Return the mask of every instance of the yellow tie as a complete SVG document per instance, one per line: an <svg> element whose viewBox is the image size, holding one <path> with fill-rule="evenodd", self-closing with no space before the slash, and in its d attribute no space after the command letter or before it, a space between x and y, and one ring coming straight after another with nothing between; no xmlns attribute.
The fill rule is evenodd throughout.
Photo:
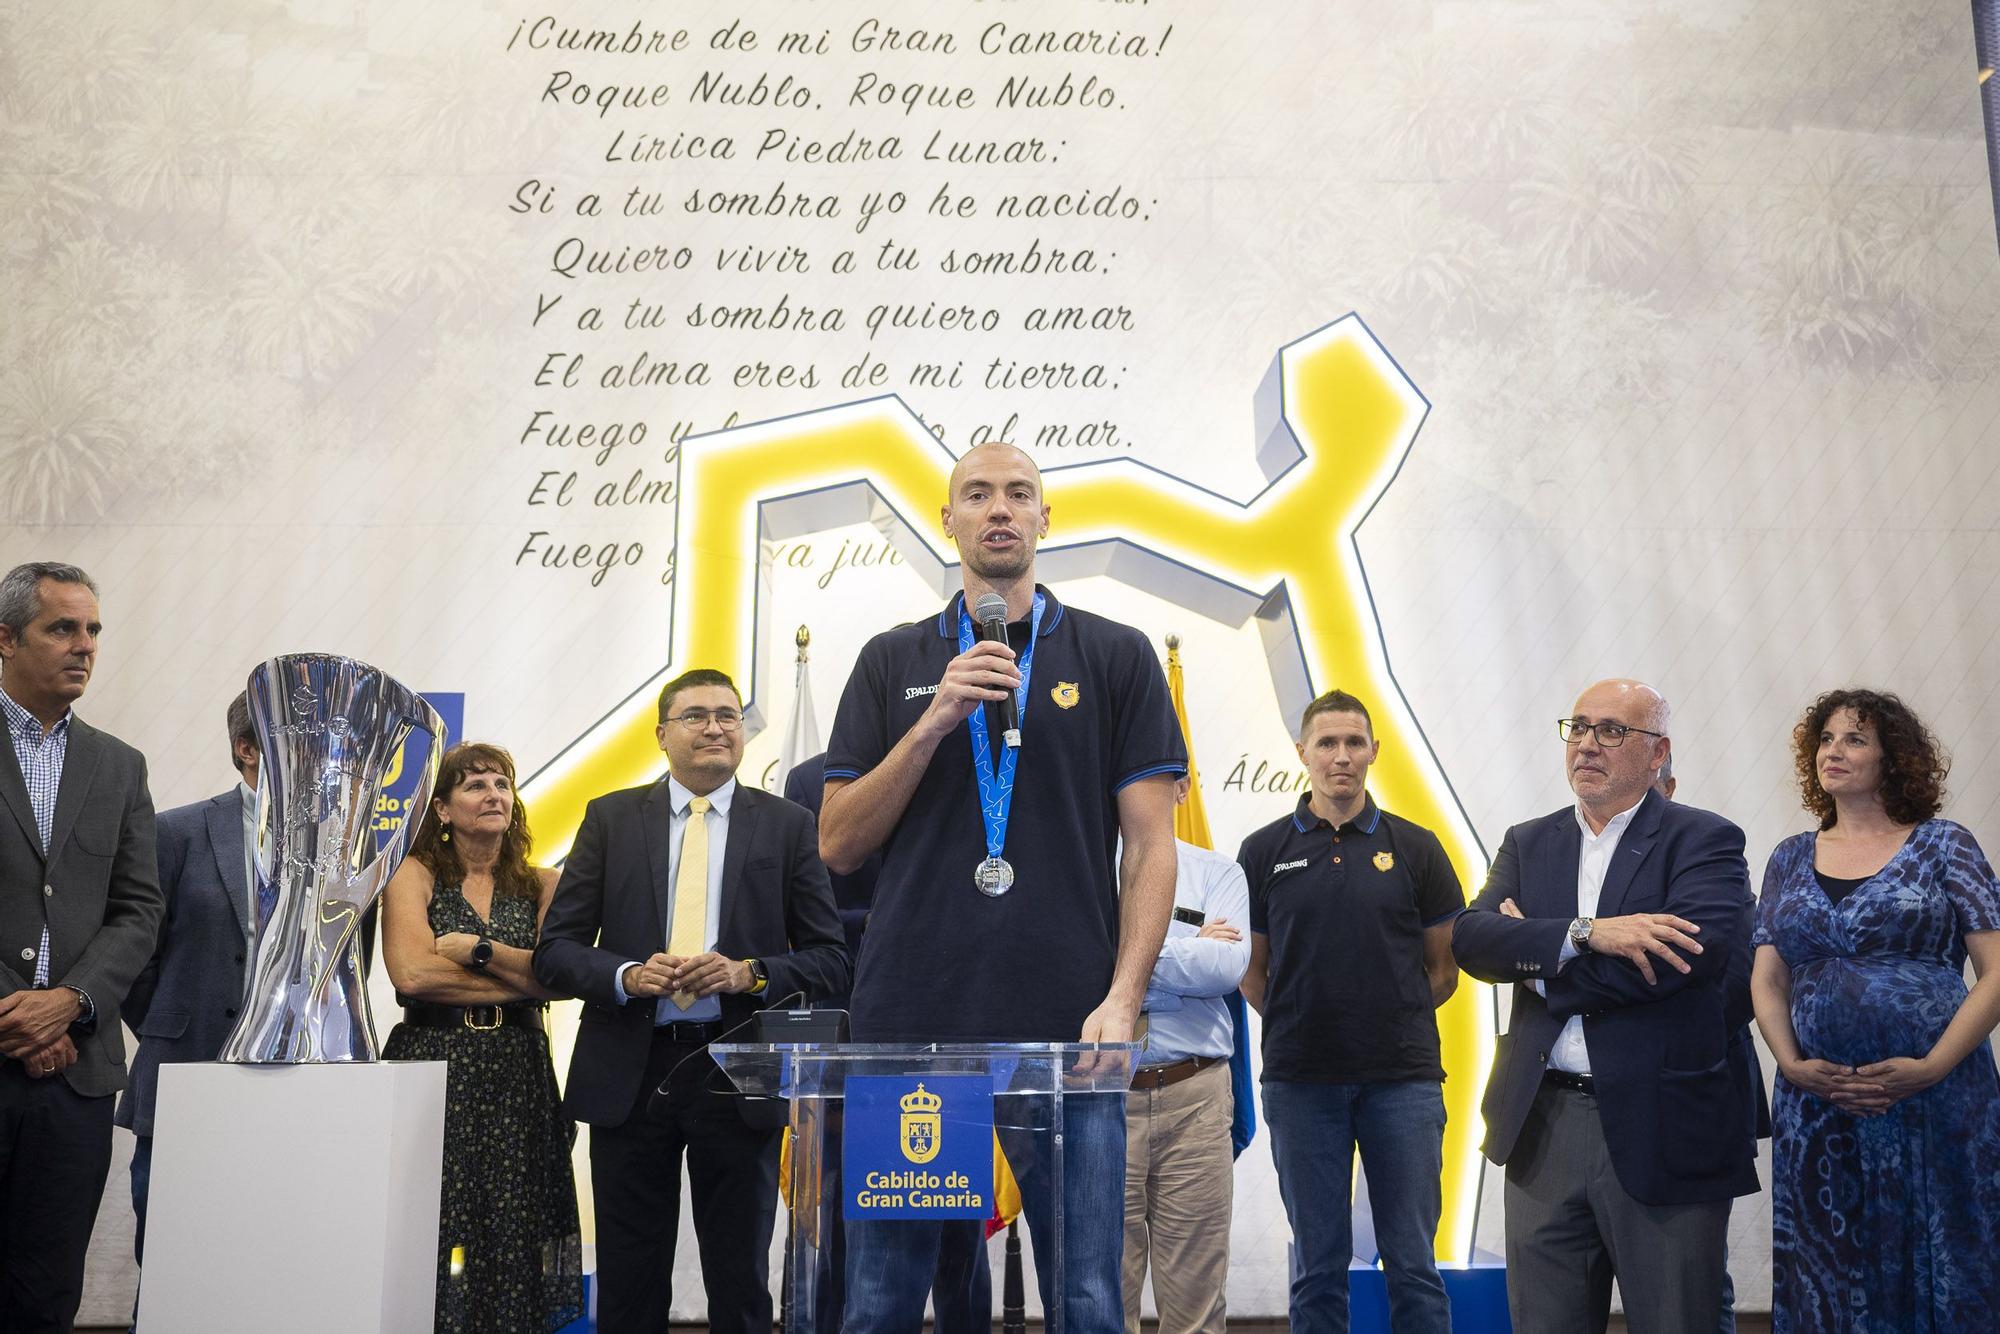
<svg viewBox="0 0 2000 1334"><path fill-rule="evenodd" d="M689 816L683 838L676 878L672 919L667 946L668 953L682 959L693 957L705 951L708 886L708 834L705 816L711 805L707 798L696 796L689 802ZM692 991L671 992L671 1001L683 1011L698 999Z"/></svg>

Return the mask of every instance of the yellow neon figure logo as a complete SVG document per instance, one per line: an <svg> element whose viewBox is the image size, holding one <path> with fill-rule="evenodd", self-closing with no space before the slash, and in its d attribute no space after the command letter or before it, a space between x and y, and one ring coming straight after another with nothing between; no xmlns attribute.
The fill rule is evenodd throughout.
<svg viewBox="0 0 2000 1334"><path fill-rule="evenodd" d="M1404 459L1429 406L1356 316L1350 315L1280 350L1259 394L1259 460L1274 479L1247 503L1219 496L1127 458L1048 469L1043 476L1052 529L1037 562L1044 580L1109 573L1230 624L1259 620L1289 730L1312 694L1337 686L1369 700L1382 750L1370 786L1383 805L1437 832L1465 886L1477 888L1486 860L1389 672L1353 535ZM954 459L899 401L884 397L683 441L671 664L720 668L750 686L746 708L752 728L763 725L757 701L770 674L758 653L789 637L757 623L761 543L869 521L895 540L910 567L944 594L958 586L957 566L936 521ZM1479 1176L1479 1098L1493 1053L1486 988L1465 978L1439 1014L1448 1116L1439 1257L1450 1262L1469 1258ZM604 792L653 780L663 771L650 695L642 691L525 788L549 858L565 852L588 800Z"/></svg>

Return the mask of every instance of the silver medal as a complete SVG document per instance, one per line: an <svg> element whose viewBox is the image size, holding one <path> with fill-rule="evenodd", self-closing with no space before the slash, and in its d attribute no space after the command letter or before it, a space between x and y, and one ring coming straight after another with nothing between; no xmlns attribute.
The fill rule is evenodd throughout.
<svg viewBox="0 0 2000 1334"><path fill-rule="evenodd" d="M982 861L975 870L974 879L975 885L980 892L989 897L998 897L1008 892L1014 886L1015 874L1010 864L1002 858L995 856Z"/></svg>

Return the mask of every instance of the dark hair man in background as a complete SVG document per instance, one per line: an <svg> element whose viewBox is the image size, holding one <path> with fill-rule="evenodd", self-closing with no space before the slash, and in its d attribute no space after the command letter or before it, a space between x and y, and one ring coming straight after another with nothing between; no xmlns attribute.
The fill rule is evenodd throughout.
<svg viewBox="0 0 2000 1334"><path fill-rule="evenodd" d="M261 757L245 694L239 693L225 712L231 759L240 779L231 789L205 800L160 813L157 823L158 863L167 912L153 955L126 998L125 1017L139 1038L128 1087L117 1108L115 1123L133 1131L136 1139L130 1170L135 1225L134 1256L142 1265L159 1067L166 1063L214 1061L237 1018L243 994L247 955L256 919L251 863L256 837L255 812Z"/></svg>

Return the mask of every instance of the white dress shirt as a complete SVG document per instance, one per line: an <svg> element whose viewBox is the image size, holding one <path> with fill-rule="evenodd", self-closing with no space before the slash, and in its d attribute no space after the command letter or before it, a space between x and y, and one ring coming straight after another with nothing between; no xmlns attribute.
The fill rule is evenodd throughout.
<svg viewBox="0 0 2000 1334"><path fill-rule="evenodd" d="M1582 839L1577 871L1577 917L1596 917L1604 882L1625 831L1638 810L1639 802L1631 807L1611 818L1600 833L1593 834L1580 804L1575 812ZM1573 1016L1566 1022L1550 1052L1549 1063L1551 1068L1581 1075L1590 1075L1591 1067L1581 1016ZM1558 971L1578 955L1576 945L1566 938L1559 957Z"/></svg>
<svg viewBox="0 0 2000 1334"><path fill-rule="evenodd" d="M1207 923L1226 918L1243 936L1238 942L1199 937L1200 927L1174 919L1150 980L1144 1004L1149 1030L1138 1062L1141 1067L1173 1063L1192 1056L1227 1058L1234 1050L1234 1029L1225 998L1240 985L1250 958L1248 885L1243 870L1232 858L1177 840L1176 907L1202 912Z"/></svg>
<svg viewBox="0 0 2000 1334"><path fill-rule="evenodd" d="M730 806L738 783L732 778L706 795L711 807L705 814L707 833L707 896L703 951L713 950L719 933L723 873ZM690 814L690 803L696 795L669 776L671 861L669 867L669 892L664 929L672 931L674 887L678 882L681 853ZM721 1018L721 1002L719 993L698 999L684 1011L665 997L659 998L654 1024L713 1021ZM623 985L626 972L644 961L636 961L620 966L614 983L621 1005L631 1000ZM657 947L664 952L668 942L663 938Z"/></svg>

